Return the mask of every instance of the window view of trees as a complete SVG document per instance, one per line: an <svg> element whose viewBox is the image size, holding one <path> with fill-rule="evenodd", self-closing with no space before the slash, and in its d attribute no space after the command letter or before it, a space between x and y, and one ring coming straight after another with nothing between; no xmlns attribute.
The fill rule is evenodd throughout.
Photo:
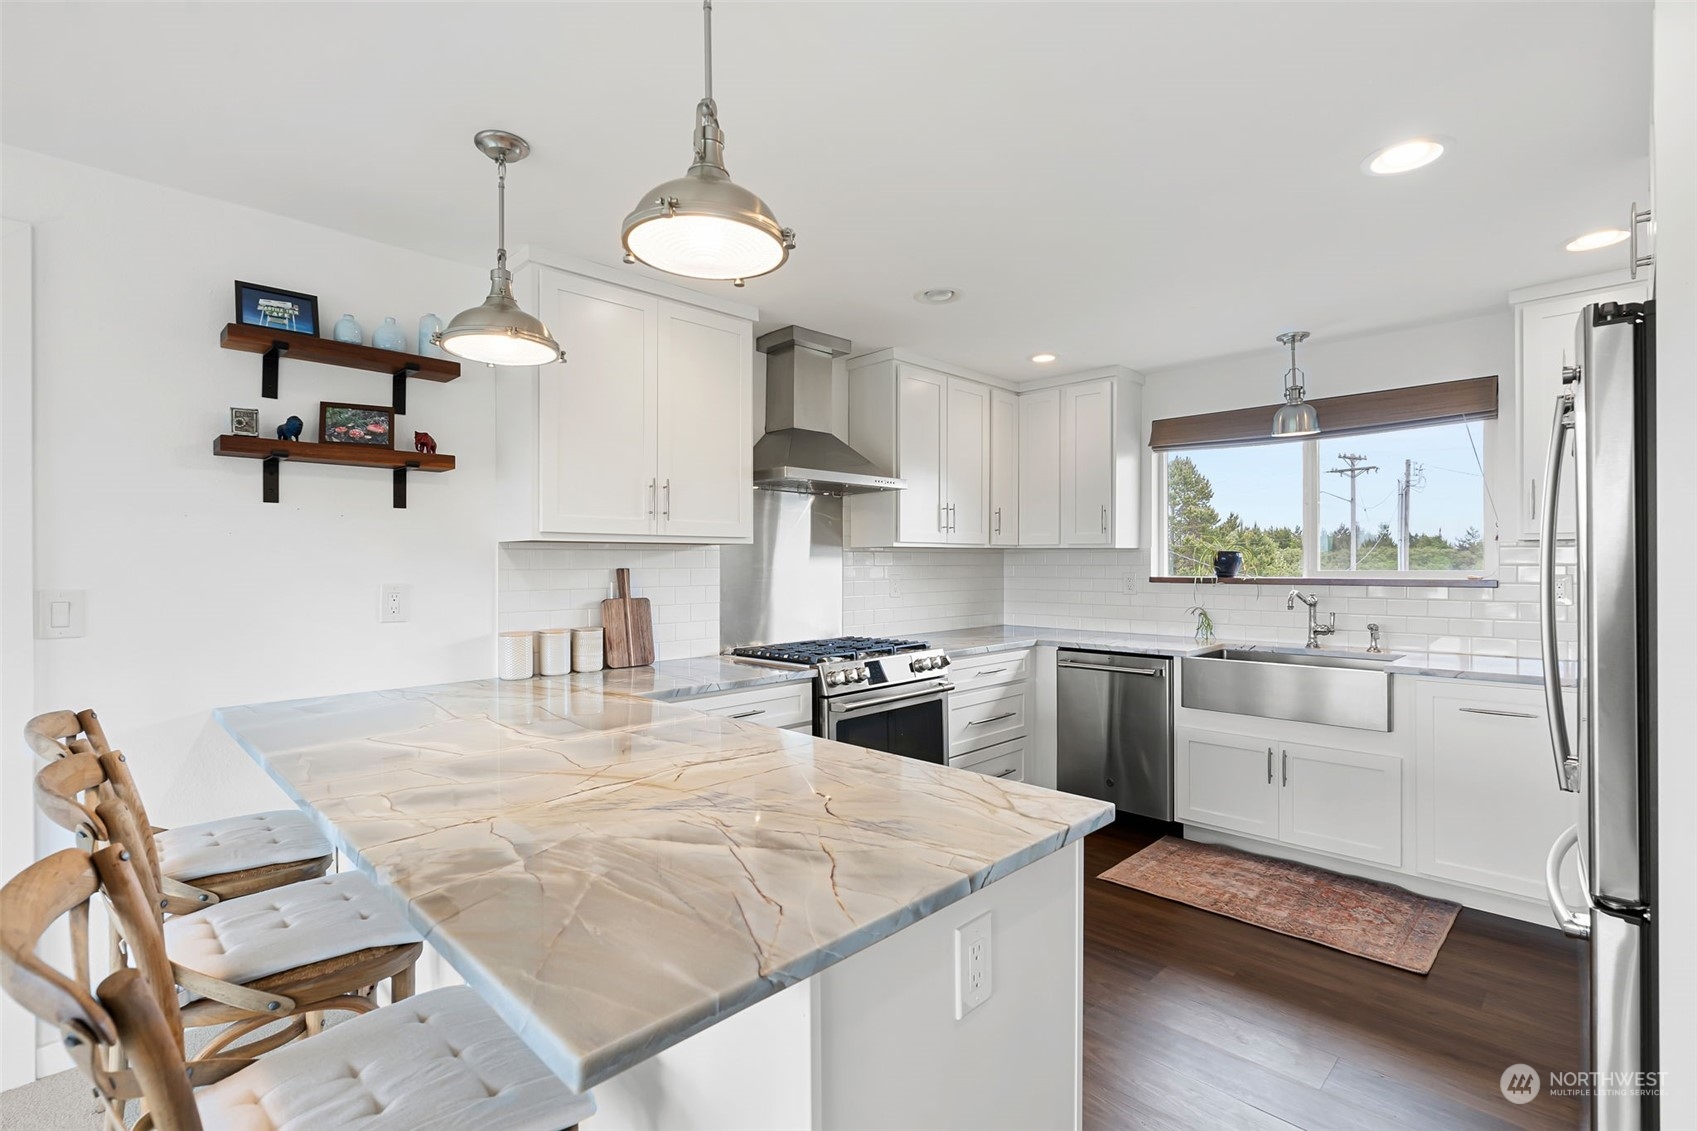
<svg viewBox="0 0 1697 1131"><path fill-rule="evenodd" d="M1299 451L1288 444L1167 453L1167 568L1171 576L1211 576L1216 550L1243 552L1245 575L1300 577L1314 571L1478 571L1485 561L1482 437L1476 422L1357 435L1340 441L1307 441ZM1312 564L1306 560L1302 525L1288 519L1302 515L1302 491L1297 452L1317 471L1319 526ZM1216 499L1217 483L1224 484L1224 497Z"/></svg>

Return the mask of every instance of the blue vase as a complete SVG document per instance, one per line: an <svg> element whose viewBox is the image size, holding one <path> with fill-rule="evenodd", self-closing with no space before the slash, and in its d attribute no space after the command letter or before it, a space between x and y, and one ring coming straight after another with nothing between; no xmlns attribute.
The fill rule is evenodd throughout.
<svg viewBox="0 0 1697 1131"><path fill-rule="evenodd" d="M442 330L443 324L439 317L430 312L420 317L418 327L417 353L422 356L439 357L447 357L446 353L433 340L434 336Z"/></svg>
<svg viewBox="0 0 1697 1131"><path fill-rule="evenodd" d="M344 314L336 323L333 328L332 336L335 341L354 344L364 344L364 330L351 314Z"/></svg>
<svg viewBox="0 0 1697 1131"><path fill-rule="evenodd" d="M408 345L406 336L393 317L387 317L379 327L374 331L372 344L378 348L402 352L407 352Z"/></svg>

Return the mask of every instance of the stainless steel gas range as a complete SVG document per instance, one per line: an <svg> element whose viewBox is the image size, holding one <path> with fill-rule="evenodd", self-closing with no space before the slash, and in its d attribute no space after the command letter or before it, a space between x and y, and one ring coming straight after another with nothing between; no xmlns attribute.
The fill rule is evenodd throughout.
<svg viewBox="0 0 1697 1131"><path fill-rule="evenodd" d="M948 654L921 641L858 637L836 638L732 649L733 655L758 662L814 669L814 731L815 735L938 764L948 764L948 694L954 689L946 674L950 663Z"/></svg>

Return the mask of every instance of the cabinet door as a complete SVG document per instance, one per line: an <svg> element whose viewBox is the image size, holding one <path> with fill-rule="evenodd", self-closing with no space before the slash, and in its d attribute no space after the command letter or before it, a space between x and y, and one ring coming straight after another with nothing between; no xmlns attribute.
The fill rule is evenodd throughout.
<svg viewBox="0 0 1697 1131"><path fill-rule="evenodd" d="M947 540L952 544L985 546L989 542L990 520L990 441L991 407L989 387L963 379L950 377L947 386L944 491L944 500L950 507Z"/></svg>
<svg viewBox="0 0 1697 1131"><path fill-rule="evenodd" d="M897 542L940 543L947 541L944 517L944 462L947 377L909 365L897 366L897 465L894 472L908 483L906 489L898 493Z"/></svg>
<svg viewBox="0 0 1697 1131"><path fill-rule="evenodd" d="M1416 689L1418 865L1422 873L1537 899L1544 897L1544 861L1554 840L1579 818L1577 798L1557 787L1542 693L1536 689L1495 686L1453 686L1422 682ZM1577 717L1569 695L1569 720Z"/></svg>
<svg viewBox="0 0 1697 1131"><path fill-rule="evenodd" d="M1054 546L1060 543L1061 511L1060 389L1052 388L1019 396L1019 544L1026 546Z"/></svg>
<svg viewBox="0 0 1697 1131"><path fill-rule="evenodd" d="M1019 494L1020 490L1020 408L1018 395L1006 390L994 388L991 392L990 463L990 540L992 545L1018 545L1020 524Z"/></svg>
<svg viewBox="0 0 1697 1131"><path fill-rule="evenodd" d="M1112 543L1113 430L1112 383L1108 379L1061 387L1061 477L1062 543L1069 545L1107 545Z"/></svg>
<svg viewBox="0 0 1697 1131"><path fill-rule="evenodd" d="M659 533L713 540L749 538L752 527L752 326L748 321L667 301L659 308L658 461L660 512Z"/></svg>
<svg viewBox="0 0 1697 1131"><path fill-rule="evenodd" d="M1178 737L1178 803L1176 816L1178 820L1273 839L1279 836L1279 789L1275 775L1276 756L1272 746L1246 737L1193 731Z"/></svg>
<svg viewBox="0 0 1697 1131"><path fill-rule="evenodd" d="M950 756L949 765L953 768L964 769L985 775L1013 781L1025 781L1025 739L1016 739L960 756Z"/></svg>
<svg viewBox="0 0 1697 1131"><path fill-rule="evenodd" d="M1281 745L1278 771L1280 786L1280 839L1288 843L1369 862L1400 867L1402 855L1402 821L1401 758L1391 756L1286 743Z"/></svg>
<svg viewBox="0 0 1697 1131"><path fill-rule="evenodd" d="M657 331L659 299L615 286L547 270L541 276L541 316L559 341L567 344L568 363L539 369L539 528L542 532L614 535L648 535L655 531L657 447Z"/></svg>
<svg viewBox="0 0 1697 1131"><path fill-rule="evenodd" d="M1525 304L1518 309L1518 342L1521 475L1520 482L1523 533L1536 538L1540 533L1548 447L1556 398L1562 389L1562 368L1578 364L1576 352L1579 314L1586 304L1611 301L1640 302L1648 297L1647 283L1633 283L1617 287L1580 293ZM1570 442L1568 461L1562 472L1562 497L1558 519L1558 534L1571 537L1576 528L1575 466Z"/></svg>

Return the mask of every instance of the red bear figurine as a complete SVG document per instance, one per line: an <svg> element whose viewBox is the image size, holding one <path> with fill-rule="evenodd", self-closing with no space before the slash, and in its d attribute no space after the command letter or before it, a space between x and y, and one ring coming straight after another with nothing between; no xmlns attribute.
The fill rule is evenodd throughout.
<svg viewBox="0 0 1697 1131"><path fill-rule="evenodd" d="M434 455L437 451L437 443L430 434L426 432L414 431L414 438L415 448L417 452Z"/></svg>

